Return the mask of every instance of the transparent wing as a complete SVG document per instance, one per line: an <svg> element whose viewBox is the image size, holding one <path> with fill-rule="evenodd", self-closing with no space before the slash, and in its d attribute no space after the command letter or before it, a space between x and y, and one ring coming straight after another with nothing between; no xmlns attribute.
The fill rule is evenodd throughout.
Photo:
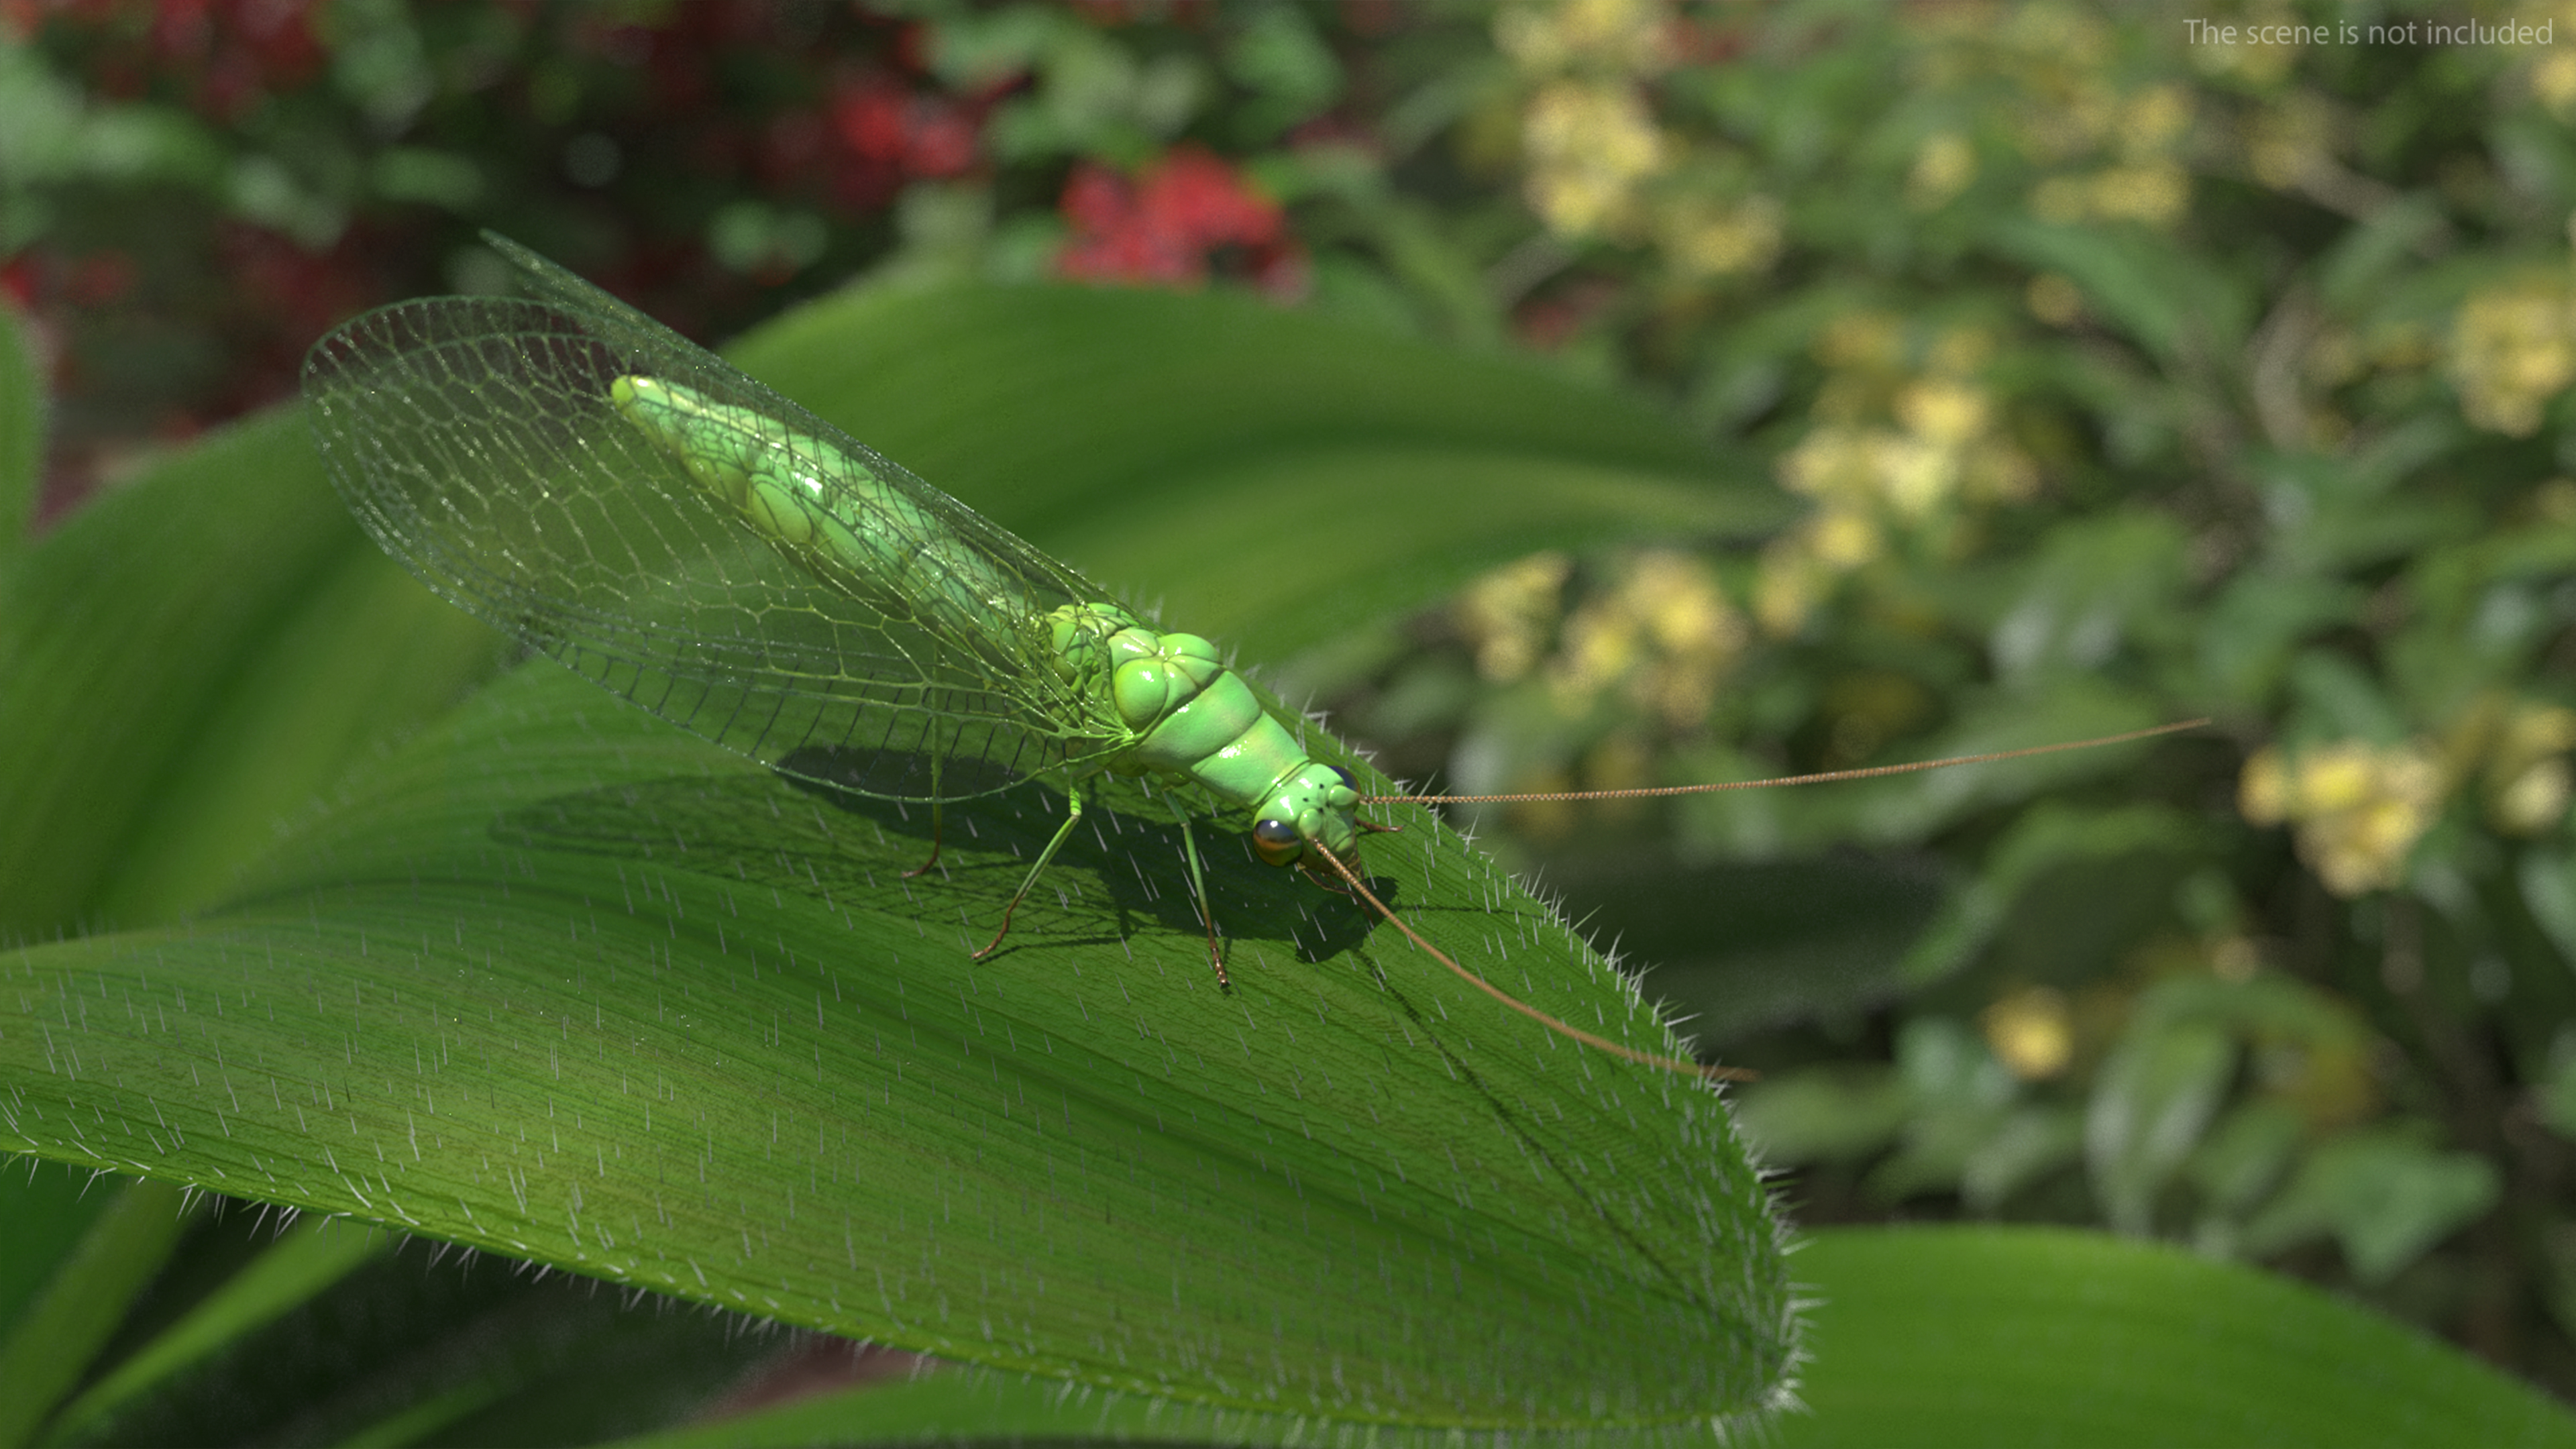
<svg viewBox="0 0 2576 1449"><path fill-rule="evenodd" d="M531 277L539 300L439 298L400 304L359 317L315 345L303 374L312 427L336 488L374 540L442 596L664 719L775 767L876 796L915 799L965 798L1109 753L1125 740L1107 705L1047 668L1033 619L1060 605L1107 598L1086 580L702 349L524 249L492 238ZM902 546L834 566L773 544L610 407L611 384L635 375L664 379L755 414L763 442L790 450L853 527L893 531Z"/></svg>

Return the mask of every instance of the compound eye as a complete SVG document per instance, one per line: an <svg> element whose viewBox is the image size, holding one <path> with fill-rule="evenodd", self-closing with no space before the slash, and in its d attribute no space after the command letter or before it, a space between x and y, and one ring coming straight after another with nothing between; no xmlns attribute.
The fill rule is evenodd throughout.
<svg viewBox="0 0 2576 1449"><path fill-rule="evenodd" d="M1302 843L1294 826L1288 822L1276 819L1265 819L1256 823L1252 832L1255 851L1264 862L1273 866L1283 866L1293 863L1302 852Z"/></svg>
<svg viewBox="0 0 2576 1449"><path fill-rule="evenodd" d="M1338 765L1327 765L1327 769L1338 778L1344 786L1356 790L1356 780L1348 770Z"/></svg>

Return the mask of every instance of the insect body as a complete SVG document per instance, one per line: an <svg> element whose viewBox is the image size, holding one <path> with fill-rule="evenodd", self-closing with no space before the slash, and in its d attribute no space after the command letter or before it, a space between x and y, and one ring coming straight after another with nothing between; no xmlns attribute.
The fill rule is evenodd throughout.
<svg viewBox="0 0 2576 1449"><path fill-rule="evenodd" d="M337 489L372 537L439 594L644 709L780 771L876 798L927 802L939 808L1037 777L1061 783L1070 804L979 957L998 947L1016 910L1081 819L1086 785L1106 774L1154 777L1250 813L1255 852L1365 902L1452 973L1549 1029L1621 1057L1678 1071L1733 1074L1617 1044L1536 1011L1458 965L1379 901L1355 869L1361 804L1423 797L1363 797L1343 770L1312 759L1204 637L1154 627L1087 580L688 341L522 247L487 233L486 241L518 267L536 300L436 298L384 307L317 342L304 367L310 422ZM1189 814L1170 795L1219 984L1227 977ZM1849 778L1929 767L1906 764L1810 778ZM1692 794L1718 785L1613 793ZM835 763L827 775L809 764L819 748Z"/></svg>
<svg viewBox="0 0 2576 1449"><path fill-rule="evenodd" d="M376 541L442 596L662 717L781 770L865 795L945 805L1039 776L1066 788L1067 816L1030 868L981 957L1000 945L1015 911L1082 818L1086 785L1105 774L1153 777L1250 813L1256 853L1371 899L1354 871L1360 796L1347 772L1313 759L1204 637L1156 628L1087 580L674 333L516 244L486 235L521 271L536 300L439 298L394 305L352 321L315 345L304 370L313 428L337 489ZM1218 982L1227 978L1190 816L1171 793ZM812 772L815 748L830 751L829 776Z"/></svg>
<svg viewBox="0 0 2576 1449"><path fill-rule="evenodd" d="M620 376L609 386L616 411L750 526L824 580L842 576L903 579L924 610L940 613L949 628L1017 630L1027 651L1090 707L1085 717L1116 723L1092 768L1194 783L1220 802L1254 811L1255 852L1274 866L1297 862L1310 843L1346 859L1356 846L1359 794L1343 769L1313 761L1203 636L1154 630L1115 604L1079 601L1038 613L1013 576L974 552L939 549L935 521L866 467L820 438L779 431L760 415L655 377ZM1082 817L1081 779L1072 778L1067 819L1034 863L986 953L1007 933L1011 914ZM1187 814L1176 806L1219 984L1227 981ZM893 513L911 526L893 530L871 526L870 512Z"/></svg>

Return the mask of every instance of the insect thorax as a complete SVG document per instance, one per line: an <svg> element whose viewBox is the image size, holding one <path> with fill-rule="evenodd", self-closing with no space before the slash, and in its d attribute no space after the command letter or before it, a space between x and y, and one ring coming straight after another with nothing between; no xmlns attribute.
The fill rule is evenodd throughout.
<svg viewBox="0 0 2576 1449"><path fill-rule="evenodd" d="M1270 717L1249 685L1225 664L1214 643L1196 634L1152 630L1115 605L1093 603L1061 606L1042 617L1050 659L1069 687L1106 704L1132 735L1109 767L1115 771L1191 779L1227 804L1254 809L1312 763L1288 732Z"/></svg>

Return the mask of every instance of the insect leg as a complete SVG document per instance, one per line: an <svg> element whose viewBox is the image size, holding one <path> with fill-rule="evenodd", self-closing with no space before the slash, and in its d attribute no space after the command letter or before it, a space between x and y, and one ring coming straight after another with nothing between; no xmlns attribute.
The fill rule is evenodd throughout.
<svg viewBox="0 0 2576 1449"><path fill-rule="evenodd" d="M1080 785L1076 784L1068 787L1069 813L1064 823L1046 845L1019 888L1006 906L1000 927L985 947L974 953L972 959L981 960L988 956L997 948L1008 931L1016 908L1031 890L1054 855L1069 837L1081 818L1083 807Z"/></svg>
<svg viewBox="0 0 2576 1449"><path fill-rule="evenodd" d="M1316 868L1310 859L1300 858L1298 868L1305 877L1320 887L1348 899L1357 899L1350 890Z"/></svg>
<svg viewBox="0 0 2576 1449"><path fill-rule="evenodd" d="M916 878L926 874L936 866L940 853L944 820L944 803L940 798L939 780L940 768L944 756L934 753L932 759L932 803L933 825L931 852L921 865L902 873L904 879Z"/></svg>
<svg viewBox="0 0 2576 1449"><path fill-rule="evenodd" d="M1211 963L1222 991L1230 990L1230 982L1221 956L1211 907L1189 818L1175 793L1168 798L1181 830L1196 903L1206 930Z"/></svg>

